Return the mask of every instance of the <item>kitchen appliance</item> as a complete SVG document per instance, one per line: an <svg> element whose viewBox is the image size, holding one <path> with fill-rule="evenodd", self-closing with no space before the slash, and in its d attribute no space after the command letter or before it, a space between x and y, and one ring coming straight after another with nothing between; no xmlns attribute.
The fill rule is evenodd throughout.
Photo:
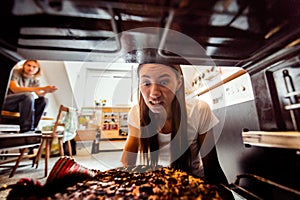
<svg viewBox="0 0 300 200"><path fill-rule="evenodd" d="M226 104L218 102L221 106L215 105L214 113L220 118L225 120L218 127L214 128L214 132L217 139L217 148L220 161L230 183L233 183L232 188L252 193L250 198L246 193L247 199L300 199L299 193L300 189L300 174L299 170L300 164L300 133L297 127L300 120L298 104L299 104L298 98L300 70L300 65L298 57L291 58L293 59L284 60L264 70L251 74L244 75L222 85L226 101L235 102ZM244 94L242 90L235 89L241 84L247 87ZM237 183L243 185L241 190L236 184ZM221 130L220 134L215 132Z"/></svg>
<svg viewBox="0 0 300 200"><path fill-rule="evenodd" d="M299 131L299 61L300 49L299 42L300 30L299 21L300 11L299 0L255 1L251 0L213 1L158 0L148 1L131 0L101 1L55 0L17 1L3 0L0 7L2 23L6 24L1 33L0 65L1 63L0 105L3 104L12 67L20 60L27 59L110 62L120 54L126 55L115 62L136 62L139 58L149 54L141 55L137 52L128 53L128 50L144 48L151 44L167 49L158 51L159 55L170 62L180 64L186 61L168 50L168 46L179 50L181 54L191 59L195 63L205 67L213 61L217 66L238 67L246 71L248 75L240 78L247 84L245 92L237 92L236 83L231 81L223 85L223 95L214 96L214 112L222 121L214 130L217 140L217 148L220 160L232 188L236 190L241 186L247 190L262 194L256 197L247 194L245 198L268 199L299 199L298 192L300 188L300 165L298 149L279 146L277 141L283 141L290 133ZM171 35L168 29L173 29L193 39L203 47L205 55L200 54L187 41L179 41ZM268 190L270 184L276 190ZM155 27L150 30L144 27ZM277 135L270 137L275 131ZM290 197L284 191L289 191ZM226 97L228 104L224 104Z"/></svg>

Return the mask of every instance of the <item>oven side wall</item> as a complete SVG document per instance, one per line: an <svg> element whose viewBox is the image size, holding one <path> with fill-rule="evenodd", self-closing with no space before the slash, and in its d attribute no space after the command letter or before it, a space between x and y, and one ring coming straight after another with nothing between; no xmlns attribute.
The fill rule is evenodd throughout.
<svg viewBox="0 0 300 200"><path fill-rule="evenodd" d="M8 57L0 53L0 66L1 70L0 77L0 101L1 111L2 109L2 108L6 94L8 88L8 84L11 76L12 69L19 60L15 58L11 57ZM0 116L1 118L1 113Z"/></svg>
<svg viewBox="0 0 300 200"><path fill-rule="evenodd" d="M224 125L222 132L217 142L217 149L220 161L223 168L230 183L234 182L236 176L240 174L247 174L245 173L255 174L279 183L286 186L300 190L300 158L299 151L293 149L289 149L266 147L246 146L243 144L242 129L246 128L253 131L289 131L293 130L291 124L291 119L288 112L285 112L282 108L287 102L283 97L286 91L282 79L282 71L287 68L290 72L291 76L295 78L296 89L299 89L298 79L300 73L299 62L298 65L285 65L279 66L273 69L263 70L251 75L251 79L254 95L254 100L233 105L222 109L226 109L226 115ZM219 109L214 111L216 115L225 112Z"/></svg>

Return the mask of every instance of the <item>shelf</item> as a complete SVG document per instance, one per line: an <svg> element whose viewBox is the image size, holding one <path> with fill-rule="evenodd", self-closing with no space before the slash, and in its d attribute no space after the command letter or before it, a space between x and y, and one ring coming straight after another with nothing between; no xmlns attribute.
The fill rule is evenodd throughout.
<svg viewBox="0 0 300 200"><path fill-rule="evenodd" d="M295 104L287 105L285 107L285 110L290 110L299 109L300 107L300 103Z"/></svg>
<svg viewBox="0 0 300 200"><path fill-rule="evenodd" d="M101 134L101 140L107 140L120 139L124 139L124 141L127 137L128 136L123 136L119 134L119 131L116 132L115 130L108 130L106 131L102 131Z"/></svg>
<svg viewBox="0 0 300 200"><path fill-rule="evenodd" d="M289 149L293 149L300 150L300 132L298 131L273 131L275 132L269 131L243 131L242 134L244 144L251 145L251 146L270 147L280 148Z"/></svg>
<svg viewBox="0 0 300 200"><path fill-rule="evenodd" d="M77 141L91 141L95 140L97 132L95 129L93 129L88 130L77 130L76 136L75 136L74 140ZM127 136L125 136L119 135L119 133L113 130L109 130L107 131L101 131L100 140L100 141L113 140L126 140Z"/></svg>
<svg viewBox="0 0 300 200"><path fill-rule="evenodd" d="M20 126L18 125L4 124L0 124L0 132L19 132L20 130Z"/></svg>
<svg viewBox="0 0 300 200"><path fill-rule="evenodd" d="M120 135L119 133L120 129L124 131L125 129L127 132L127 117L130 107L102 107L102 126L101 124L102 130L102 134L101 139L106 139L104 138L111 139L126 139L127 137L128 136Z"/></svg>
<svg viewBox="0 0 300 200"><path fill-rule="evenodd" d="M88 113L90 114L88 118L86 118L87 124L83 130L87 130L91 129L92 125L88 122L101 125L101 140L108 139L125 139L127 138L126 134L128 130L127 119L128 113L131 107L127 106L119 106L109 107L103 106L101 107L86 107L82 108L82 113ZM126 133L124 135L120 135L119 132L121 130ZM101 120L101 124L100 123L99 121L96 120ZM93 130L96 130L96 126L95 129ZM81 120L84 121L86 120Z"/></svg>

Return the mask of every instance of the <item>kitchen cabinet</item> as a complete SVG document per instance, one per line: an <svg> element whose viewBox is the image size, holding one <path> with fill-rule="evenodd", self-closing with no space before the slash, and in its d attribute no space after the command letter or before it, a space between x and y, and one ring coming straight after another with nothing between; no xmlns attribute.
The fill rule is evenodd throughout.
<svg viewBox="0 0 300 200"><path fill-rule="evenodd" d="M102 107L102 112L101 129L101 133L107 137L108 138L125 138L128 134L128 129L127 120L128 114L130 107Z"/></svg>
<svg viewBox="0 0 300 200"><path fill-rule="evenodd" d="M95 132L95 136L99 127L101 131L100 138L101 140L112 139L126 139L128 134L128 129L127 120L128 114L130 107L128 106L113 106L111 107L103 106L95 107L83 107L80 114L79 119L79 128L78 132L84 138L85 133Z"/></svg>

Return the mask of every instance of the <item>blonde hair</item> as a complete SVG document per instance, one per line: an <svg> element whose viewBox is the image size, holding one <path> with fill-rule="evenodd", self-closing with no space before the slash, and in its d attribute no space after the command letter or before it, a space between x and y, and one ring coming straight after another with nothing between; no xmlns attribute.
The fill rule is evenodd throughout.
<svg viewBox="0 0 300 200"><path fill-rule="evenodd" d="M29 62L35 62L36 63L38 67L38 71L34 74L34 78L37 78L41 76L42 75L42 71L40 63L39 64L38 60L26 60L23 64L21 68L19 69L22 74L24 71L24 66Z"/></svg>

